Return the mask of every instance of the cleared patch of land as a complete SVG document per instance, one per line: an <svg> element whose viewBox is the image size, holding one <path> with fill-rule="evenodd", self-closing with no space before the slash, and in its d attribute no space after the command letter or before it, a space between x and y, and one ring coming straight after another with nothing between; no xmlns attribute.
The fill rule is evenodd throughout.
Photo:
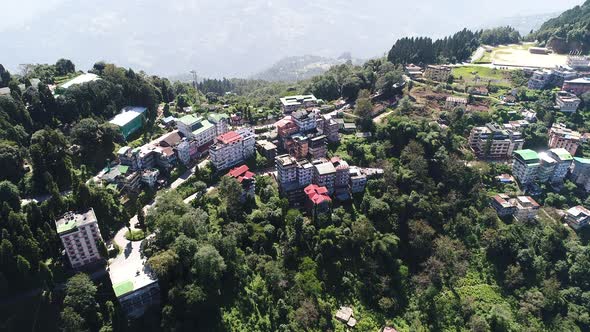
<svg viewBox="0 0 590 332"><path fill-rule="evenodd" d="M510 84L508 72L500 69L478 66L463 66L461 67L454 67L452 70L452 74L456 81L460 81L469 86L477 86L491 84L503 87L510 87Z"/></svg>
<svg viewBox="0 0 590 332"><path fill-rule="evenodd" d="M496 66L519 67L549 68L553 68L556 66L565 66L567 55L553 54L533 54L529 52L529 48L535 45L531 43L527 43L523 44L498 46L490 52L486 52L476 63L491 63Z"/></svg>

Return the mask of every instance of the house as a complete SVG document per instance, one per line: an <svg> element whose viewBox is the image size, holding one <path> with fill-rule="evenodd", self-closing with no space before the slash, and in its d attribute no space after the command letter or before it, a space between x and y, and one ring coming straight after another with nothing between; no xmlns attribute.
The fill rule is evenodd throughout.
<svg viewBox="0 0 590 332"><path fill-rule="evenodd" d="M517 220L526 221L535 218L540 206L531 196L519 196L512 198L506 194L500 194L493 197L491 204L499 216L503 217L511 215L515 217Z"/></svg>
<svg viewBox="0 0 590 332"><path fill-rule="evenodd" d="M291 116L286 116L286 117L280 120L275 123L275 127L277 128L277 133L279 137L283 138L288 137L294 134L299 132L299 128L292 119Z"/></svg>
<svg viewBox="0 0 590 332"><path fill-rule="evenodd" d="M340 126L338 122L332 116L328 115L323 115L323 133L326 137L328 142L339 142L340 138L339 137L339 133L338 133Z"/></svg>
<svg viewBox="0 0 590 332"><path fill-rule="evenodd" d="M564 217L566 222L574 229L577 230L589 224L590 219L590 211L584 207L580 205L578 205L567 210Z"/></svg>
<svg viewBox="0 0 590 332"><path fill-rule="evenodd" d="M527 109L523 109L522 111L521 109L521 114L524 118L526 120L530 123L535 122L536 122L537 118L537 115L535 111Z"/></svg>
<svg viewBox="0 0 590 332"><path fill-rule="evenodd" d="M417 79L422 78L423 74L422 69L421 67L413 64L410 64L405 66L405 71L408 76L413 79Z"/></svg>
<svg viewBox="0 0 590 332"><path fill-rule="evenodd" d="M68 212L59 219L55 221L57 233L61 240L66 254L70 263L73 268L79 268L83 266L102 259L98 246L103 241L100 232L94 210L92 208L81 212Z"/></svg>
<svg viewBox="0 0 590 332"><path fill-rule="evenodd" d="M584 94L585 93L590 91L590 77L582 77L584 78L579 78L571 80L566 80L563 85L562 90L570 92L578 96L580 96Z"/></svg>
<svg viewBox="0 0 590 332"><path fill-rule="evenodd" d="M163 125L167 128L171 128L175 126L176 124L177 119L176 118L172 116L170 116L163 118L161 121Z"/></svg>
<svg viewBox="0 0 590 332"><path fill-rule="evenodd" d="M448 110L453 110L456 108L464 108L466 107L468 102L467 98L451 96L448 96L446 99L444 108Z"/></svg>
<svg viewBox="0 0 590 332"><path fill-rule="evenodd" d="M256 175L250 171L248 165L242 165L232 169L226 174L229 176L237 180L241 185L243 189L242 197L242 201L244 201L248 198L255 198L255 184L256 182L254 176Z"/></svg>
<svg viewBox="0 0 590 332"><path fill-rule="evenodd" d="M279 99L282 105L282 109L284 113L290 113L297 110L301 108L315 107L318 105L318 101L316 97L312 95L297 95L293 96L287 96Z"/></svg>
<svg viewBox="0 0 590 332"><path fill-rule="evenodd" d="M566 91L559 91L556 96L556 106L561 112L568 113L575 113L577 110L582 100L574 94Z"/></svg>
<svg viewBox="0 0 590 332"><path fill-rule="evenodd" d="M356 325L357 321L356 320L353 316L354 316L353 309L349 307L342 306L336 313L335 316L336 319L341 322L352 328Z"/></svg>
<svg viewBox="0 0 590 332"><path fill-rule="evenodd" d="M577 157L574 157L573 160L571 172L571 178L578 186L583 186L586 192L590 192L590 159Z"/></svg>
<svg viewBox="0 0 590 332"><path fill-rule="evenodd" d="M564 125L566 124L556 123L549 129L549 139L548 146L551 148L563 148L567 150L571 155L575 155L578 147L581 142L582 136L579 132L569 129Z"/></svg>
<svg viewBox="0 0 590 332"><path fill-rule="evenodd" d="M506 216L513 215L516 210L516 207L512 205L509 201L510 197L508 195L504 194L498 194L493 197L491 203L492 207L497 211L498 216L502 217Z"/></svg>
<svg viewBox="0 0 590 332"><path fill-rule="evenodd" d="M451 74L451 68L444 66L442 66L428 65L425 70L423 76L427 79L434 81L441 82L446 82L448 81Z"/></svg>
<svg viewBox="0 0 590 332"><path fill-rule="evenodd" d="M524 139L520 131L510 130L500 128L497 124L489 123L485 126L472 128L468 141L471 148L477 156L481 158L502 159L508 158L512 155L513 151L521 149L524 143Z"/></svg>
<svg viewBox="0 0 590 332"><path fill-rule="evenodd" d="M342 129L344 133L352 133L356 132L357 128L356 124L355 123L351 123L346 122L343 126L343 129Z"/></svg>
<svg viewBox="0 0 590 332"><path fill-rule="evenodd" d="M308 212L314 219L320 214L329 212L331 208L331 203L332 201L328 193L328 189L326 187L320 186L313 184L311 184L304 188L304 192L307 198L305 204L306 208Z"/></svg>
<svg viewBox="0 0 590 332"><path fill-rule="evenodd" d="M109 165L99 173L98 178L103 181L109 184L114 184L123 191L128 192L137 192L141 187L141 178L139 172L135 171L129 166L120 164L112 167Z"/></svg>
<svg viewBox="0 0 590 332"><path fill-rule="evenodd" d="M101 78L97 75L92 73L84 73L62 84L57 88L61 89L65 90L72 86L90 82L98 80Z"/></svg>
<svg viewBox="0 0 590 332"><path fill-rule="evenodd" d="M124 139L127 139L128 137L142 128L145 122L146 118L147 108L143 107L133 106L126 106L123 110L108 122L119 127Z"/></svg>
<svg viewBox="0 0 590 332"><path fill-rule="evenodd" d="M514 177L509 174L504 174L506 173L496 176L495 179L499 182L505 184L510 183L514 183L515 181Z"/></svg>
<svg viewBox="0 0 590 332"><path fill-rule="evenodd" d="M473 95L486 96L489 94L489 90L487 87L483 86L474 86L476 87L471 87L468 89L468 93Z"/></svg>

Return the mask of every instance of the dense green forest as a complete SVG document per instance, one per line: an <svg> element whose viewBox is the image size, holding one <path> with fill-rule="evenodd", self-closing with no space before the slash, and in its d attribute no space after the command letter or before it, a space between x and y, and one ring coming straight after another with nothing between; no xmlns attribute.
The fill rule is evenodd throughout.
<svg viewBox="0 0 590 332"><path fill-rule="evenodd" d="M205 79L196 87L99 61L89 70L101 79L51 93L50 87L78 75L75 64L64 58L53 64L32 65L15 75L0 65L0 88L8 87L9 94L0 96L0 268L0 331L89 331L347 331L346 326L334 318L334 311L343 305L354 307L357 331L378 331L387 325L403 331L590 331L590 234L586 231L572 232L546 212L528 222L499 217L489 204L489 196L507 189L493 179L511 168L505 164L476 162L466 147L466 137L473 126L519 119L510 107L493 104L488 111L449 110L434 115L448 126L433 121L433 111L420 107L410 93L427 85L417 82L404 83L400 64L462 62L480 45L516 42L521 36L509 27L474 32L464 30L444 39L406 38L397 41L386 58L370 60L359 66L347 62L311 79L295 82L270 82L240 79ZM160 192L154 206L144 215L140 210L157 194L150 191L126 198L106 188L88 182L122 144L142 144L163 133L156 124L159 105L165 114L177 114L188 105L201 115L213 108L227 113L242 112L250 124L264 123L267 114L280 114L279 96L312 92L329 107L340 97L351 103L353 121L372 134L368 139L346 134L339 145L329 145L329 157L340 156L353 165L384 168L384 176L368 181L366 192L314 218L294 209L279 195L276 182L269 176L256 175L256 197L238 205L243 191L238 181L204 168L180 188ZM108 277L96 278L70 270L62 254L62 246L53 221L66 211L94 207L103 239L108 240L138 212L150 237L141 245L148 262L159 278L163 304L137 320L127 321L115 297ZM506 87L488 86L498 95L514 90L519 103L536 111L539 120L524 130L528 148L543 149L547 141L547 127L558 121L580 131L590 132L590 94L583 95L580 110L571 116L553 110L553 91L528 91L524 71L512 71ZM118 130L106 121L126 105L148 106L148 119L145 131L125 143ZM538 201L548 208L563 208L580 204L590 208L589 195L568 180L559 192L543 192ZM384 122L372 121L373 101L388 102L390 114ZM23 199L46 193L50 199L21 205ZM452 84L440 84L431 90L452 93ZM189 204L182 200L194 192L204 192ZM590 155L586 145L578 154ZM390 107L393 98L401 98L399 103Z"/></svg>
<svg viewBox="0 0 590 332"><path fill-rule="evenodd" d="M568 53L572 51L581 51L586 53L590 51L590 1L587 1L581 5L566 11L556 18L551 19L546 22L536 31L526 38L532 40L536 40L545 45L560 53Z"/></svg>

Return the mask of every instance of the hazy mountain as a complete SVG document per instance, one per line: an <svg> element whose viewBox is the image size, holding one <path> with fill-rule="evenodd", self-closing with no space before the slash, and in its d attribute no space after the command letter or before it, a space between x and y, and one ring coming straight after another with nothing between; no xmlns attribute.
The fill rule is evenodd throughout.
<svg viewBox="0 0 590 332"><path fill-rule="evenodd" d="M504 0L467 2L463 0L436 1L432 0L403 1L399 0L377 0L371 1L349 0L218 0L214 1L192 0L159 1L155 0L113 0L91 1L59 0L21 0L4 2L0 15L0 40L2 44L2 63L13 71L21 63L41 63L52 62L61 57L71 58L81 69L88 69L95 61L104 60L162 75L185 73L194 68L202 76L216 77L227 76L249 76L288 56L308 54L332 58L348 50L361 59L383 55L398 37L420 35L440 37L466 27L476 27L486 19L514 16L523 12L534 14L561 10L579 4L581 0Z"/></svg>
<svg viewBox="0 0 590 332"><path fill-rule="evenodd" d="M363 63L363 60L357 59L353 59L349 56L343 56L336 58L332 58L310 55L305 55L303 56L295 56L283 58L268 68L252 76L253 79L261 79L269 81L294 81L307 79L320 74L326 71L332 66L342 64L350 60L354 64L359 64Z"/></svg>
<svg viewBox="0 0 590 332"><path fill-rule="evenodd" d="M482 28L488 28L502 26L509 26L513 27L520 32L521 35L525 36L529 34L531 30L535 30L539 29L544 22L552 18L559 16L561 12L554 12L552 13L541 14L533 15L520 15L512 17L508 17L497 19L492 20L479 27Z"/></svg>

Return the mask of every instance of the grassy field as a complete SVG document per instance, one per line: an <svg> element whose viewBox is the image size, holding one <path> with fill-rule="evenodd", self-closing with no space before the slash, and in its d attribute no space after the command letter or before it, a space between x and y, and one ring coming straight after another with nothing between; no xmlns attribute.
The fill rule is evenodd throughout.
<svg viewBox="0 0 590 332"><path fill-rule="evenodd" d="M507 71L493 68L477 66L464 66L462 67L456 67L452 69L452 74L456 81L462 81L467 85L487 85L489 82L494 85L501 87L511 87L510 82L507 76Z"/></svg>
<svg viewBox="0 0 590 332"><path fill-rule="evenodd" d="M142 230L131 230L131 234L128 230L125 234L125 238L130 241L139 241L143 240L146 236L144 231Z"/></svg>

